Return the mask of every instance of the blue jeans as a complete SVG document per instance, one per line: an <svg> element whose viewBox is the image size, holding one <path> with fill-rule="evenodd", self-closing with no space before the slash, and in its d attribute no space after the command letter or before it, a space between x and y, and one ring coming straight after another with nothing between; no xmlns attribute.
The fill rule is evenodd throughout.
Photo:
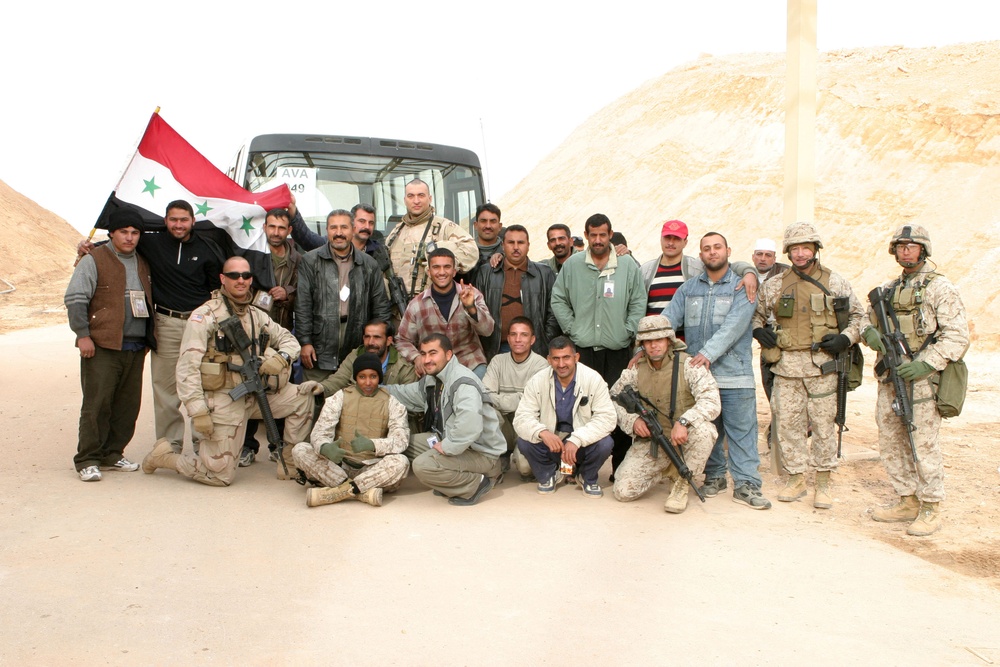
<svg viewBox="0 0 1000 667"><path fill-rule="evenodd" d="M518 437L517 447L529 464L537 480L544 481L551 479L559 469L561 460L561 454L551 452L545 444L540 442L530 442ZM587 447L581 447L577 451L576 473L581 474L586 484L597 484L600 469L611 453L614 442L610 436L605 437Z"/></svg>
<svg viewBox="0 0 1000 667"><path fill-rule="evenodd" d="M735 389L720 389L721 414L714 422L718 431L718 437L705 468L706 480L723 477L728 469L734 481L734 486L738 487L745 483L751 483L759 489L763 484L758 471L760 462L757 444L758 434L755 388ZM724 438L728 440L728 462L723 445Z"/></svg>

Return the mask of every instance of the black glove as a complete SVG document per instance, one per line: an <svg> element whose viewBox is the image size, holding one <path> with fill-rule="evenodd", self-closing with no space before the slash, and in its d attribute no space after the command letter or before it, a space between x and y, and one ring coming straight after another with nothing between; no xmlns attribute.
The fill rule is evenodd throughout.
<svg viewBox="0 0 1000 667"><path fill-rule="evenodd" d="M851 344L849 338L843 334L825 334L818 346L818 347L834 356L841 354L849 348Z"/></svg>
<svg viewBox="0 0 1000 667"><path fill-rule="evenodd" d="M768 327L760 327L753 330L752 335L760 344L762 348L773 348L777 346L777 333Z"/></svg>

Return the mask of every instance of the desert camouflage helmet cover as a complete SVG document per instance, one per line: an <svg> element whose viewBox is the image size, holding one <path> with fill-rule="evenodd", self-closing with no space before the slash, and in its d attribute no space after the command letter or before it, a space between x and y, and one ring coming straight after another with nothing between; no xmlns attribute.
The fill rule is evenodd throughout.
<svg viewBox="0 0 1000 667"><path fill-rule="evenodd" d="M895 255L895 245L900 242L910 242L917 243L923 246L925 253L927 257L931 256L931 242L928 231L923 227L919 225L911 225L907 224L897 228L893 235L889 245L889 253Z"/></svg>
<svg viewBox="0 0 1000 667"><path fill-rule="evenodd" d="M818 232L812 223L804 222L794 222L785 229L783 239L783 253L787 254L790 246L802 243L816 243L817 250L823 247Z"/></svg>
<svg viewBox="0 0 1000 667"><path fill-rule="evenodd" d="M655 340L663 338L675 339L675 334L668 319L662 315L654 315L641 318L638 324L638 330L635 341L640 342L646 340Z"/></svg>

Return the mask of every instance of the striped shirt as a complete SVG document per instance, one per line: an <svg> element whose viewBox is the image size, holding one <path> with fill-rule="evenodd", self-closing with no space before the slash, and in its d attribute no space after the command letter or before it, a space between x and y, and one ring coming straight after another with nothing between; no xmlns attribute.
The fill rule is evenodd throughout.
<svg viewBox="0 0 1000 667"><path fill-rule="evenodd" d="M674 294L684 281L682 273L681 262L670 266L659 264L650 285L647 298L646 315L660 315L672 299Z"/></svg>

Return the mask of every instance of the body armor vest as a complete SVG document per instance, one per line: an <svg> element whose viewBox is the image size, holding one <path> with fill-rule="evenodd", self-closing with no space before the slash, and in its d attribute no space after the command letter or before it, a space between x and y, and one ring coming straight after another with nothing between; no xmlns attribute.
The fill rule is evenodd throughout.
<svg viewBox="0 0 1000 667"><path fill-rule="evenodd" d="M637 383L639 393L655 405L659 413L657 418L665 433L669 433L673 425L669 420L671 395L675 385L677 394L673 418L679 417L695 405L695 400L682 370L689 356L686 352L672 351L664 358L660 370L655 369L646 361L637 364ZM680 355L677 380L672 379L673 359L674 354Z"/></svg>
<svg viewBox="0 0 1000 667"><path fill-rule="evenodd" d="M381 386L373 397L363 396L356 386L349 386L342 390L344 395L342 411L336 430L336 437L341 439L343 449L353 452L350 443L357 432L371 439L384 438L388 435L389 413L389 393ZM357 458L376 458L376 453L369 451L353 455Z"/></svg>
<svg viewBox="0 0 1000 667"><path fill-rule="evenodd" d="M835 297L824 293L819 287L799 277L791 268L790 269L783 275L779 299L775 311L776 324L781 328L778 332L778 347L784 350L809 350L813 344L821 341L824 335L840 333L833 301ZM817 264L817 274L810 276L829 290L830 271Z"/></svg>
<svg viewBox="0 0 1000 667"><path fill-rule="evenodd" d="M924 298L924 293L927 286L932 280L940 275L934 272L929 272L911 284L900 281L896 282L892 292L892 306L899 324L899 330L906 339L911 351L915 353L922 348L927 338L936 333L926 329L921 308Z"/></svg>
<svg viewBox="0 0 1000 667"><path fill-rule="evenodd" d="M243 364L242 357L238 351L230 351L230 344L221 328L217 328L207 339L206 351L201 364L202 385L204 390L209 391L231 390L243 382L239 373L228 369L227 363L231 362L238 366ZM256 343L255 337L259 336L263 327L260 319L254 319L255 308L248 307L246 313L253 325L247 335ZM213 308L213 314L219 322L231 316L221 299ZM272 376L267 377L268 390L272 389ZM244 317L240 317L241 323L245 323Z"/></svg>

